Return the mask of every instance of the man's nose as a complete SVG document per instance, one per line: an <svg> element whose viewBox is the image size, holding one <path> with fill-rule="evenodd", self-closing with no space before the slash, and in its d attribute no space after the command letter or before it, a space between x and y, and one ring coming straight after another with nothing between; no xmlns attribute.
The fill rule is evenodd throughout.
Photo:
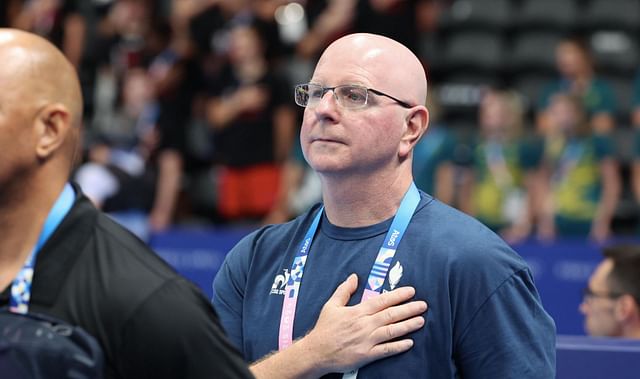
<svg viewBox="0 0 640 379"><path fill-rule="evenodd" d="M314 111L319 119L329 119L334 120L337 116L337 111L339 106L333 89L327 89L314 108Z"/></svg>
<svg viewBox="0 0 640 379"><path fill-rule="evenodd" d="M579 310L583 315L587 315L588 311L588 307L589 307L586 301L586 300L583 299L579 306Z"/></svg>

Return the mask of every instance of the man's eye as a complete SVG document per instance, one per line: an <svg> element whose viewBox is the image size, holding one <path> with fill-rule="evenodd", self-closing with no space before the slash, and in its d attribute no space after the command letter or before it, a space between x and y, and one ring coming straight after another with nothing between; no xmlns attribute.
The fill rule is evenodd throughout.
<svg viewBox="0 0 640 379"><path fill-rule="evenodd" d="M343 95L348 101L353 102L362 102L364 101L366 97L361 91L355 90L344 91L347 92Z"/></svg>

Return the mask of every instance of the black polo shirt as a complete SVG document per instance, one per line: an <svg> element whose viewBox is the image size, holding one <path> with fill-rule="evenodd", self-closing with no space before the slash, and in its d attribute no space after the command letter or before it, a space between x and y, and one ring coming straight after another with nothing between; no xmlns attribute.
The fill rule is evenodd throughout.
<svg viewBox="0 0 640 379"><path fill-rule="evenodd" d="M209 302L197 287L179 275L141 241L95 208L85 196L80 194L70 211L37 256L31 295L30 311L51 315L83 328L98 339L106 355L106 378L247 378L251 376L244 361L227 340L219 324L217 316ZM0 294L0 306L7 306L9 299L10 285ZM81 193L76 185L76 193Z"/></svg>

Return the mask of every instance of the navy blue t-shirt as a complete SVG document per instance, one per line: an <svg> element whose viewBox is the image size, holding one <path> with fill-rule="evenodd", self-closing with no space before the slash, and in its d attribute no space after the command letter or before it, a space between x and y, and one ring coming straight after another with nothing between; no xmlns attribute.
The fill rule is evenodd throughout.
<svg viewBox="0 0 640 379"><path fill-rule="evenodd" d="M390 268L396 287L411 285L416 288L416 298L426 300L429 306L425 327L409 336L414 340L414 347L405 353L372 363L360 369L358 378L455 378L555 378L555 325L543 308L527 264L496 235L479 222L421 192L421 201L399 246ZM245 237L229 254L214 281L214 305L231 341L237 346L248 361L255 361L278 348L278 334L285 284L294 256L318 208L318 206L287 224L267 226ZM310 249L301 286L294 324L294 339L304 336L314 325L324 304L339 284L353 272L357 273L360 285L349 303L354 304L360 301L366 280L392 219L368 227L344 228L335 226L323 217ZM389 291L390 285L387 279L383 288Z"/></svg>

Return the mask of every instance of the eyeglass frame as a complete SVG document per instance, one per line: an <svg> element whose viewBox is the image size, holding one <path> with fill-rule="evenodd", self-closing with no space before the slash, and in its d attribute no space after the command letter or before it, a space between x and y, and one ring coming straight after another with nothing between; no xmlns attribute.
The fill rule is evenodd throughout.
<svg viewBox="0 0 640 379"><path fill-rule="evenodd" d="M307 105L301 105L297 100L296 94L299 88L306 86L315 86L322 89L322 93L319 100L323 98L325 94L330 90L333 94L334 98L338 104L347 109L357 109L364 108L368 104L369 92L371 92L377 95L386 97L394 101L401 106L408 109L415 106L408 103L393 96L378 90L359 85L347 84L330 87L325 87L321 85L313 83L302 83L296 85L294 88L294 100L296 104L304 108L308 107L309 101L307 101ZM341 87L351 87L365 90L366 97L362 106L354 107L345 107L342 102L338 97L335 90Z"/></svg>
<svg viewBox="0 0 640 379"><path fill-rule="evenodd" d="M590 300L588 299L601 298L615 300L625 295L626 293L613 292L609 293L598 293L594 291L588 286L583 288L582 292L583 298L586 301Z"/></svg>

